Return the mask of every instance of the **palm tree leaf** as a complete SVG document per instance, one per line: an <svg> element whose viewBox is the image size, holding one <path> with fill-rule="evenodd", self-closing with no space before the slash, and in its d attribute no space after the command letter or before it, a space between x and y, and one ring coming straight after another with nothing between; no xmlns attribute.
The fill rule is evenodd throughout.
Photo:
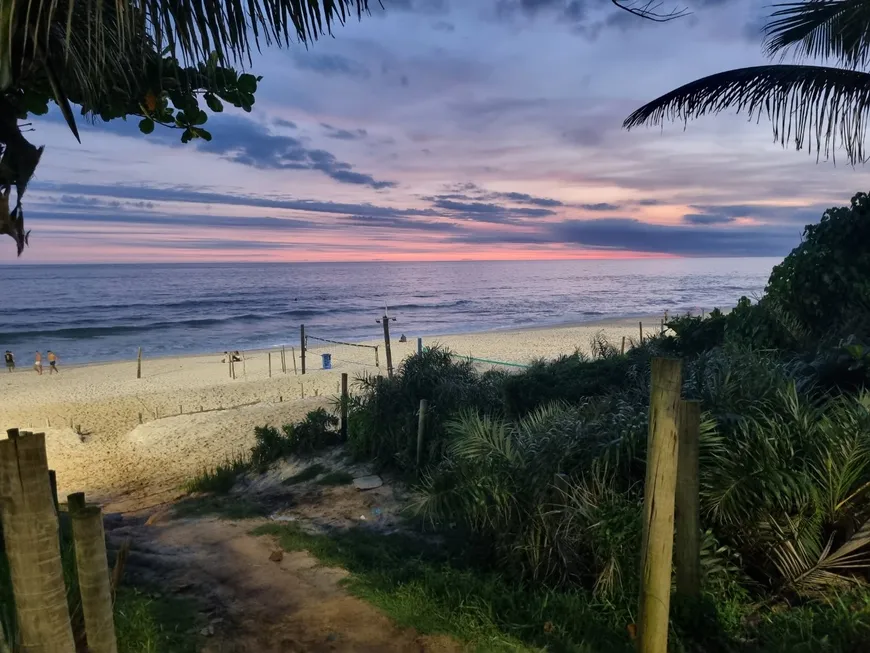
<svg viewBox="0 0 870 653"><path fill-rule="evenodd" d="M851 163L864 162L864 141L870 104L870 73L844 69L796 65L766 65L722 72L694 81L664 95L636 110L623 122L626 129L649 124L662 124L667 120L689 120L731 109L758 119L764 114L771 120L775 139L785 147L791 141L798 151L806 146L811 153L814 146L818 157L824 149L827 157L838 147L844 148Z"/></svg>
<svg viewBox="0 0 870 653"><path fill-rule="evenodd" d="M767 53L772 55L792 47L801 55L812 58L830 59L852 67L867 61L870 44L870 4L864 0L811 0L807 2L796 2L774 5L780 8L771 15L772 20L765 27Z"/></svg>
<svg viewBox="0 0 870 653"><path fill-rule="evenodd" d="M35 27L34 33L24 32L25 47L29 38L37 43L60 37L68 47L75 36L86 41L88 54L100 65L115 54L112 44L123 46L140 38L154 41L159 52L167 46L172 56L187 63L204 61L211 52L217 52L219 61L224 64L251 64L251 52L263 45L288 45L295 40L302 43L312 42L324 34L330 34L335 24L343 24L354 12L359 19L369 8L369 0L131 0L127 2L112 0L4 0L4 13L0 20L0 83L5 66L12 62L15 50L12 23ZM76 27L74 18L76 14L87 17L85 34L81 34L81 26Z"/></svg>

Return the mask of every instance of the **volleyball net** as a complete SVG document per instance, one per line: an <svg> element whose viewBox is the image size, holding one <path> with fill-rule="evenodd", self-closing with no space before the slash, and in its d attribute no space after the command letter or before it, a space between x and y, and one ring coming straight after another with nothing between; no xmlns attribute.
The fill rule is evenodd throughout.
<svg viewBox="0 0 870 653"><path fill-rule="evenodd" d="M353 343L318 337L306 334L305 341L305 346L307 357L307 367L313 369L320 363L309 357L320 356L324 354L329 354L332 361L342 363L376 368L380 368L379 346Z"/></svg>

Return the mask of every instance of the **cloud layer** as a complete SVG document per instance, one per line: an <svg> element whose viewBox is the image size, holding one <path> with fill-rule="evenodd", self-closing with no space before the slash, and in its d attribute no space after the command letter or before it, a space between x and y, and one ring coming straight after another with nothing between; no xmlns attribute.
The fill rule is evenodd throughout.
<svg viewBox="0 0 870 653"><path fill-rule="evenodd" d="M652 130L622 131L622 119L635 107L689 80L720 70L763 62L759 30L765 10L750 0L692 0L690 17L661 25L640 20L604 2L587 0L386 0L361 22L352 22L312 47L265 51L252 66L263 78L253 113L229 112L211 116L207 126L215 138L181 145L177 131L159 128L146 138L131 120L82 126L83 145L75 144L56 112L34 121L33 139L48 146L27 199L32 243L26 261L447 259L648 256L782 256L799 241L802 227L862 188L861 171L832 164L774 146L770 126L725 116ZM0 263L15 258L11 244L0 240Z"/></svg>

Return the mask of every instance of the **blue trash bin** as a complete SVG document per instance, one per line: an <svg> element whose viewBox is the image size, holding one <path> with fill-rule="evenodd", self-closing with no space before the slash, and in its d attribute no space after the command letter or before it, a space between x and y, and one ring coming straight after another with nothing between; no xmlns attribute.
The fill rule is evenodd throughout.
<svg viewBox="0 0 870 653"><path fill-rule="evenodd" d="M331 354L327 353L323 353L325 354L321 354L322 360L322 369L326 370L331 369Z"/></svg>

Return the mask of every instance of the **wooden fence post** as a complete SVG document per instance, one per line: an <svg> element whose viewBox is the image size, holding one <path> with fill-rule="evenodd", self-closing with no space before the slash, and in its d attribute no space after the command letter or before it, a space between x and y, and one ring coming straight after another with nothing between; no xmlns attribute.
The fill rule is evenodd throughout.
<svg viewBox="0 0 870 653"><path fill-rule="evenodd" d="M282 373L286 374L287 371L286 366L286 352L285 347L286 346L282 345L281 353L281 357Z"/></svg>
<svg viewBox="0 0 870 653"><path fill-rule="evenodd" d="M625 349L626 337L624 336L622 336L621 351L621 355L624 355L625 353Z"/></svg>
<svg viewBox="0 0 870 653"><path fill-rule="evenodd" d="M341 373L341 434L342 440L347 440L348 432L348 404L349 400L348 387L348 373Z"/></svg>
<svg viewBox="0 0 870 653"><path fill-rule="evenodd" d="M45 653L69 653L76 650L68 607L57 530L57 518L49 480L44 433L20 435L17 429L8 430L9 439L0 441L0 492L5 544L16 604L21 650Z"/></svg>
<svg viewBox="0 0 870 653"><path fill-rule="evenodd" d="M88 648L91 653L117 653L117 644L114 626L112 589L105 543L105 537L102 512L98 506L86 506L83 492L68 496L68 506L72 520L76 562Z"/></svg>
<svg viewBox="0 0 870 653"><path fill-rule="evenodd" d="M676 533L675 549L676 591L679 596L691 599L699 599L701 592L699 494L700 493L699 470L700 401L682 400L679 417L678 478L676 492Z"/></svg>
<svg viewBox="0 0 870 653"><path fill-rule="evenodd" d="M268 352L267 357L268 355L268 375L270 379L272 376L271 354L271 353L272 352Z"/></svg>
<svg viewBox="0 0 870 653"><path fill-rule="evenodd" d="M303 323L300 327L300 350L301 370L301 374L305 376L306 370L306 350L305 331L305 327Z"/></svg>
<svg viewBox="0 0 870 653"><path fill-rule="evenodd" d="M297 366L297 362L296 358L295 349L294 347L291 347L291 352L293 361L294 375L298 375Z"/></svg>
<svg viewBox="0 0 870 653"><path fill-rule="evenodd" d="M140 346L138 349L137 360L137 379L141 379L142 354L142 350Z"/></svg>
<svg viewBox="0 0 870 653"><path fill-rule="evenodd" d="M417 444L416 461L417 469L420 469L422 462L427 410L428 406L428 401L425 399L421 399L419 407L418 425Z"/></svg>
<svg viewBox="0 0 870 653"><path fill-rule="evenodd" d="M422 355L423 349L423 340L420 336L417 339L417 352L418 356Z"/></svg>
<svg viewBox="0 0 870 653"><path fill-rule="evenodd" d="M642 345L643 343L643 330L642 323L643 322L639 321L639 333L640 339L639 344Z"/></svg>
<svg viewBox="0 0 870 653"><path fill-rule="evenodd" d="M677 483L678 443L678 415L681 398L681 371L682 363L679 359L653 358L646 471L644 494L644 516L642 546L641 581L638 624L639 653L667 653L674 533L675 492Z"/></svg>

